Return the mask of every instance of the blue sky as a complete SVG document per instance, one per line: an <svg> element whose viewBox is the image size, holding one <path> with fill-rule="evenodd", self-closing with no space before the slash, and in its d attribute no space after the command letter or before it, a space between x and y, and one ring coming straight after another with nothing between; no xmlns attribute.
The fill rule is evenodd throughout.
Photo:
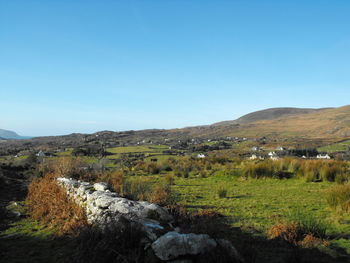
<svg viewBox="0 0 350 263"><path fill-rule="evenodd" d="M87 133L103 130L122 130L152 128L170 128L206 124L233 119L249 112L266 108L286 106L299 107L319 107L349 105L350 84L350 1L345 0L321 1L265 1L145 0L141 1L37 0L0 0L0 128L14 130L23 135L56 135L82 131Z"/></svg>

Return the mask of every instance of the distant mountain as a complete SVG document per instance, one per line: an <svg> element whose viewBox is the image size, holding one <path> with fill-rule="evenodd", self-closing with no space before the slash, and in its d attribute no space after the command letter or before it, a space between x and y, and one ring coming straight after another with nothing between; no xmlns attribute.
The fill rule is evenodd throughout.
<svg viewBox="0 0 350 263"><path fill-rule="evenodd" d="M318 109L306 108L297 108L287 107L283 107L281 108L271 108L254 112L245 115L235 120L230 121L226 121L213 124L213 126L217 125L238 124L244 124L265 120L272 120L284 117L303 114L307 114L315 112L330 109L332 108L322 108Z"/></svg>
<svg viewBox="0 0 350 263"><path fill-rule="evenodd" d="M5 153L10 151L15 152L33 147L38 147L44 145L50 145L54 147L75 147L89 144L92 145L103 142L106 147L114 147L118 145L131 145L143 141L152 142L155 144L161 144L167 141L183 142L190 141L194 138L202 139L206 140L226 137L253 138L257 139L265 137L268 141L276 144L291 145L295 145L298 147L307 147L323 145L336 142L350 138L350 105L337 108L309 109L287 108L277 108L264 110L251 113L243 116L236 120L222 122L209 125L189 127L177 129L158 129L118 132L106 131L93 134L73 134L62 136L36 137L29 140L9 140L2 143L0 150ZM15 137L14 133L3 135L0 129L0 137Z"/></svg>
<svg viewBox="0 0 350 263"><path fill-rule="evenodd" d="M304 109L282 108L270 109L248 114L234 121L229 121L213 124L212 127L219 134L231 136L262 137L263 136L273 138L300 138L317 139L338 140L345 139L350 137L350 105L342 107L336 108L310 109Z"/></svg>
<svg viewBox="0 0 350 263"><path fill-rule="evenodd" d="M30 137L26 137L18 135L16 132L8 130L0 129L0 138L9 139L26 139Z"/></svg>

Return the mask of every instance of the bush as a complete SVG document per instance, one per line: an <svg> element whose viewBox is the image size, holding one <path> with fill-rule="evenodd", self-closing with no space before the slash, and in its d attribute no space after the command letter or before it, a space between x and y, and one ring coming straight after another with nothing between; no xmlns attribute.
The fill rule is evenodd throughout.
<svg viewBox="0 0 350 263"><path fill-rule="evenodd" d="M175 178L174 175L169 173L169 175L168 173L165 177L165 180L168 185L174 185Z"/></svg>
<svg viewBox="0 0 350 263"><path fill-rule="evenodd" d="M318 237L316 237L312 234L307 234L303 233L303 230L298 224L294 223L285 223L283 224L277 224L273 226L269 229L267 233L268 237L272 239L277 239L275 238L281 239L289 243L294 245L298 245L302 247L309 248L316 247L321 244L325 243L327 242Z"/></svg>
<svg viewBox="0 0 350 263"><path fill-rule="evenodd" d="M264 162L252 163L250 162L245 164L243 170L243 176L247 178L251 178L258 179L264 177L273 177L275 172L274 166L273 165L271 161L262 161Z"/></svg>
<svg viewBox="0 0 350 263"><path fill-rule="evenodd" d="M295 223L281 223L283 224L278 224L274 225L269 229L267 233L268 237L272 239L279 238L288 242L296 245L299 240L302 239L302 235L299 226Z"/></svg>
<svg viewBox="0 0 350 263"><path fill-rule="evenodd" d="M227 196L227 191L228 193L227 189L222 186L220 186L217 191L217 194L219 198L226 198Z"/></svg>
<svg viewBox="0 0 350 263"><path fill-rule="evenodd" d="M346 185L341 185L334 187L328 191L327 196L327 200L328 204L331 208L335 210L339 210L343 212L349 212L350 210L350 184L344 184Z"/></svg>
<svg viewBox="0 0 350 263"><path fill-rule="evenodd" d="M68 233L74 233L83 227L87 224L85 213L83 209L73 201L69 199L64 188L63 188L56 183L57 175L49 174L40 179L34 179L29 187L26 202L29 208L30 214L32 218L43 222L58 229L57 234L62 235Z"/></svg>
<svg viewBox="0 0 350 263"><path fill-rule="evenodd" d="M323 165L320 170L320 175L323 181L327 181L332 182L336 181L337 176L338 177L343 178L344 173L344 169L342 166L342 164L334 162L329 163L323 164Z"/></svg>
<svg viewBox="0 0 350 263"><path fill-rule="evenodd" d="M123 194L124 178L124 171L120 170L119 171L115 171L104 176L103 181L107 181L107 183L111 185L114 190L118 193L122 195Z"/></svg>
<svg viewBox="0 0 350 263"><path fill-rule="evenodd" d="M54 174L60 177L65 177L77 179L87 180L91 181L97 178L97 175L92 176L90 171L85 169L88 165L79 158L65 157L61 157L56 159L44 159L38 166L38 170L42 175L49 174Z"/></svg>
<svg viewBox="0 0 350 263"><path fill-rule="evenodd" d="M175 205L177 201L177 199L175 195L171 190L170 186L168 185L154 185L152 189L152 191L147 198L149 202L158 204L162 206L173 205Z"/></svg>
<svg viewBox="0 0 350 263"><path fill-rule="evenodd" d="M136 200L147 200L150 192L152 191L152 187L153 185L151 181L147 178L143 178L141 177L133 180L127 181L124 183L123 188L123 195L127 197L128 198Z"/></svg>
<svg viewBox="0 0 350 263"><path fill-rule="evenodd" d="M293 223L298 225L303 236L310 234L318 238L324 238L326 237L326 233L329 227L328 223L322 219L316 217L311 214L303 212L299 210L294 210L290 213L289 218L289 222Z"/></svg>
<svg viewBox="0 0 350 263"><path fill-rule="evenodd" d="M329 224L323 220L319 218L314 217L313 215L302 212L299 210L294 210L289 214L289 218L285 222L276 224L271 227L267 232L268 237L272 239L278 238L286 241L294 245L299 245L303 247L311 247L316 246L322 243L327 237L327 231L329 228Z"/></svg>

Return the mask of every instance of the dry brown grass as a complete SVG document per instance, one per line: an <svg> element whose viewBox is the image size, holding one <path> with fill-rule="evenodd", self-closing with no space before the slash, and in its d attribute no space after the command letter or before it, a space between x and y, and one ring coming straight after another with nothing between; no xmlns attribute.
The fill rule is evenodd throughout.
<svg viewBox="0 0 350 263"><path fill-rule="evenodd" d="M267 232L267 236L271 239L281 239L291 244L302 247L307 248L311 248L316 247L322 244L328 246L326 245L330 243L325 239L320 238L311 233L306 233L300 225L296 223L291 223L285 222L287 223L282 223L272 226Z"/></svg>
<svg viewBox="0 0 350 263"><path fill-rule="evenodd" d="M298 245L305 248L311 248L316 247L320 245L325 243L322 239L318 238L311 234L309 234L305 236L303 240L298 242Z"/></svg>
<svg viewBox="0 0 350 263"><path fill-rule="evenodd" d="M165 180L168 185L174 185L175 179L175 177L173 173L169 173L165 176Z"/></svg>
<svg viewBox="0 0 350 263"><path fill-rule="evenodd" d="M56 183L57 176L54 174L49 174L40 179L34 179L30 185L26 202L30 210L31 217L57 229L57 234L60 235L76 232L87 224L85 213L83 209L73 201L69 199L64 188L63 188Z"/></svg>
<svg viewBox="0 0 350 263"><path fill-rule="evenodd" d="M119 170L111 173L106 176L105 177L106 180L112 187L117 193L122 194L123 189L123 185L125 181L124 176L125 175L124 171L120 170Z"/></svg>
<svg viewBox="0 0 350 263"><path fill-rule="evenodd" d="M84 162L81 158L77 157L72 157L66 156L68 157L62 157L55 159L44 159L38 166L38 170L42 175L49 174L56 174L57 176L78 179L86 181L92 181L96 180L99 175L94 171L90 171L85 167L88 167L88 164Z"/></svg>
<svg viewBox="0 0 350 263"><path fill-rule="evenodd" d="M280 223L282 224L277 224L272 226L268 231L267 233L268 237L272 239L279 238L288 242L295 245L302 239L302 235L300 231L300 229L298 225L294 223L290 224L291 223Z"/></svg>

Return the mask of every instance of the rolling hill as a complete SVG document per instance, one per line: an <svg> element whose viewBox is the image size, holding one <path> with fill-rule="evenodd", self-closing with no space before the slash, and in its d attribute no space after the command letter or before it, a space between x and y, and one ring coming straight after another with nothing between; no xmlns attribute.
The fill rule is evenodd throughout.
<svg viewBox="0 0 350 263"><path fill-rule="evenodd" d="M226 121L213 124L215 126L231 124L242 124L265 120L272 120L284 117L303 114L307 114L324 110L328 109L332 109L330 108L313 109L307 108L297 108L287 107L284 107L280 108L272 108L258 111L247 114L235 120L230 121Z"/></svg>
<svg viewBox="0 0 350 263"><path fill-rule="evenodd" d="M91 144L102 143L105 145L132 145L144 140L157 144L161 144L168 140L179 141L183 141L190 140L194 138L211 139L227 137L235 137L260 138L265 137L270 144L279 144L302 147L319 147L333 143L339 142L350 138L350 105L338 108L309 109L281 108L269 109L248 114L236 120L217 123L210 125L198 126L167 130L163 129L155 129L132 131L115 132L111 131L104 131L92 134L73 134L61 136L38 137L25 140L9 140L1 143L3 152L14 152L30 148L36 148L40 146L57 147L73 147Z"/></svg>
<svg viewBox="0 0 350 263"><path fill-rule="evenodd" d="M21 135L20 137L16 132L8 130L0 129L0 137L6 139L21 139Z"/></svg>
<svg viewBox="0 0 350 263"><path fill-rule="evenodd" d="M290 111L283 109L271 109L249 114L242 117L235 121L231 121L214 124L213 127L220 130L220 133L227 135L241 136L240 135L256 137L295 137L313 139L342 140L340 139L350 138L350 105L338 108L310 109L294 109Z"/></svg>

